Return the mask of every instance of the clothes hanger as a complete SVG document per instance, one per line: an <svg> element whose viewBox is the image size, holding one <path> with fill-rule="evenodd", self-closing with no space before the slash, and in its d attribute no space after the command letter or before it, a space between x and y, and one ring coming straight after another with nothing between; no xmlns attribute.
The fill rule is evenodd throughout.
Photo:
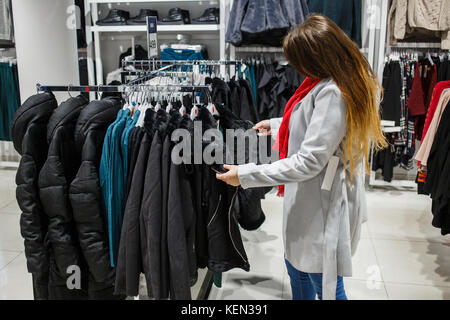
<svg viewBox="0 0 450 320"><path fill-rule="evenodd" d="M200 105L200 98L199 96L195 96L195 92L193 92L193 100L196 99L197 101L197 103L193 103L193 106L191 110L190 116L191 120L193 120L197 117L198 113L198 105Z"/></svg>
<svg viewBox="0 0 450 320"><path fill-rule="evenodd" d="M187 110L185 106L184 105L183 97L184 96L180 95L181 106L179 110L180 115L183 116L187 113Z"/></svg>

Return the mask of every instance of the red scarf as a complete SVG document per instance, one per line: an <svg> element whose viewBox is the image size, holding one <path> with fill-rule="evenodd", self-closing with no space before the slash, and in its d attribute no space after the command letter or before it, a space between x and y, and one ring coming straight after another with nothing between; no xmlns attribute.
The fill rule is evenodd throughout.
<svg viewBox="0 0 450 320"><path fill-rule="evenodd" d="M279 151L279 160L286 158L288 153L289 129L289 125L290 119L294 106L298 104L322 79L312 79L307 77L293 95L287 103L284 112L283 117L273 149L276 151ZM284 193L284 185L280 185L278 195L283 197Z"/></svg>

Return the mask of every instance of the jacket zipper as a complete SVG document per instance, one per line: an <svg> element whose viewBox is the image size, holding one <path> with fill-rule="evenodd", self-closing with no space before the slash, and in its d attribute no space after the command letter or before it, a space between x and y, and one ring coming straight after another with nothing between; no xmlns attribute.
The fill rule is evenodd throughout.
<svg viewBox="0 0 450 320"><path fill-rule="evenodd" d="M231 234L231 210L238 192L238 187L236 187L236 190L232 198L228 212L229 226L229 235L232 242L234 248L239 255L243 261L247 263L247 261L236 247L235 243Z"/></svg>
<svg viewBox="0 0 450 320"><path fill-rule="evenodd" d="M210 224L211 224L215 217L218 211L221 201L222 195L219 195L219 198L217 206L214 213L207 226L208 228Z"/></svg>

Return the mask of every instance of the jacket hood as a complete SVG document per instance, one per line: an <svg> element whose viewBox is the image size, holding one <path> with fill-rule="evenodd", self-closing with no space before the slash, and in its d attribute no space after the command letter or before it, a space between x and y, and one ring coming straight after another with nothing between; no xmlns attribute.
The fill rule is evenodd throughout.
<svg viewBox="0 0 450 320"><path fill-rule="evenodd" d="M51 92L46 92L31 96L18 108L13 117L11 127L12 138L15 150L22 155L22 146L23 138L29 125L36 123L47 124L53 112L57 107L57 102L54 96Z"/></svg>
<svg viewBox="0 0 450 320"><path fill-rule="evenodd" d="M88 99L80 95L76 97L72 97L61 103L58 108L55 109L49 120L47 128L47 139L48 143L50 143L57 128L71 123L75 124L83 107L88 103Z"/></svg>
<svg viewBox="0 0 450 320"><path fill-rule="evenodd" d="M109 125L116 119L118 111L120 110L121 106L120 100L112 97L109 97L104 99L92 101L83 108L79 114L74 133L75 143L77 150L81 151L89 131L92 130L102 130L106 131Z"/></svg>

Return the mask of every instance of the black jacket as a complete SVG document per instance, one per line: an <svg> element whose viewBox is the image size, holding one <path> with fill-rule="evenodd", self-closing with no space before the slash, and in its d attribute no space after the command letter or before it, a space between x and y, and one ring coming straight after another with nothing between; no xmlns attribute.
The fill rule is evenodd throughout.
<svg viewBox="0 0 450 320"><path fill-rule="evenodd" d="M162 109L157 112L153 129L154 133L150 149L151 151L148 158L145 176L145 181L142 199L140 218L141 244L141 248L144 272L147 282L148 295L158 299L166 298L162 289L164 285L161 276L161 236L162 214L162 200L163 194L162 179L161 162L163 145L168 119L167 113Z"/></svg>
<svg viewBox="0 0 450 320"><path fill-rule="evenodd" d="M70 201L73 211L73 217L81 250L89 268L89 272L93 279L89 286L90 291L96 291L94 287L103 288L102 292L106 295L106 289L110 289L107 298L113 298L112 294L114 278L114 270L110 265L110 261L107 237L107 230L105 213L103 209L102 198L98 172L104 138L108 127L115 119L120 108L120 101L113 98L90 102L80 113L75 129L75 145L77 154L81 154L81 164L75 178L70 185L69 194Z"/></svg>
<svg viewBox="0 0 450 320"><path fill-rule="evenodd" d="M437 131L433 143L427 163L427 175L424 189L432 197L432 210L433 216L432 225L437 228L440 228L442 235L450 234L450 196L449 192L450 188L450 117L450 103L448 103L444 111Z"/></svg>
<svg viewBox="0 0 450 320"><path fill-rule="evenodd" d="M48 146L46 138L47 126L48 121L53 111L57 106L56 100L52 93L42 93L30 97L21 105L14 115L11 126L12 138L15 150L22 156L16 175L16 196L18 204L22 212L20 219L21 234L24 239L25 251L28 272L33 275L34 299L48 299L48 284L49 262L47 236L48 220L43 211L39 196L38 183L38 176L47 156Z"/></svg>
<svg viewBox="0 0 450 320"><path fill-rule="evenodd" d="M225 141L227 145L231 143L234 144L234 162L228 164L235 164L237 165L247 163L254 161L259 164L261 163L259 156L259 152L260 139L266 139L266 137L258 137L256 130L253 130L253 124L251 121L239 119L236 115L221 105L216 106L220 114L220 123L223 129L241 130L241 134L236 133L237 137L243 139L247 136L252 137L254 141L258 142L256 146L252 146L246 142L244 159L238 159L236 141ZM236 217L241 227L247 230L255 230L259 228L265 220L265 215L261 206L261 200L265 198L265 194L272 189L270 188L257 188L243 189L239 187L238 190L238 210L236 210ZM249 134L245 131L251 130Z"/></svg>
<svg viewBox="0 0 450 320"><path fill-rule="evenodd" d="M176 164L169 159L170 163L169 182L169 186L167 203L168 207L167 240L169 257L170 275L170 298L180 300L191 299L190 287L196 283L197 279L197 262L195 242L196 236L196 207L194 192L194 166L192 162L186 163ZM175 113L171 118L172 122L178 122L178 128L190 133L192 138L193 130L193 123L188 115L181 117ZM170 151L174 145L182 141L174 139L171 143Z"/></svg>
<svg viewBox="0 0 450 320"><path fill-rule="evenodd" d="M54 298L61 299L65 298L73 299L86 294L78 290L68 290L65 283L68 276L67 271L69 266L75 265L81 268L83 264L80 254L77 236L73 219L73 215L68 196L68 188L75 176L80 163L80 155L75 151L74 136L74 128L79 115L83 107L87 104L87 100L82 96L78 96L65 101L55 110L49 120L47 128L47 141L49 145L48 157L39 175L39 182L40 198L45 212L49 219L48 234L55 263L54 272L50 274L50 286L62 288L56 291ZM67 295L60 291L68 291ZM84 286L82 291L87 290Z"/></svg>
<svg viewBox="0 0 450 320"><path fill-rule="evenodd" d="M250 267L248 261L242 241L237 220L236 214L239 209L237 198L238 188L234 187L228 186L223 182L216 179L216 173L212 170L216 165L208 165L204 164L202 174L202 186L195 185L195 191L202 193L202 209L205 211L201 214L206 217L206 228L208 243L208 268L213 271L218 272L224 272L236 267L241 268L248 271ZM196 121L201 121L203 131L217 128L217 123L210 112L205 107L200 107ZM217 142L209 141L203 141L204 146ZM200 229L196 232L202 232Z"/></svg>
<svg viewBox="0 0 450 320"><path fill-rule="evenodd" d="M129 137L128 150L128 163L127 182L125 196L123 202L124 208L130 191L134 169L135 169L137 159L139 151L139 147L144 136L145 130L141 127L136 127L132 129Z"/></svg>
<svg viewBox="0 0 450 320"><path fill-rule="evenodd" d="M141 249L141 228L140 219L141 205L144 187L146 168L151 144L154 132L152 131L156 113L150 109L146 111L143 130L144 130L143 137L139 145L135 144L130 144L133 149L133 154L137 153L135 168L132 173L130 184L130 188L126 202L122 227L116 271L115 290L116 294L126 294L129 296L136 296L139 292L139 281L140 273L149 270L144 270ZM151 291L150 277L147 277L147 288Z"/></svg>

